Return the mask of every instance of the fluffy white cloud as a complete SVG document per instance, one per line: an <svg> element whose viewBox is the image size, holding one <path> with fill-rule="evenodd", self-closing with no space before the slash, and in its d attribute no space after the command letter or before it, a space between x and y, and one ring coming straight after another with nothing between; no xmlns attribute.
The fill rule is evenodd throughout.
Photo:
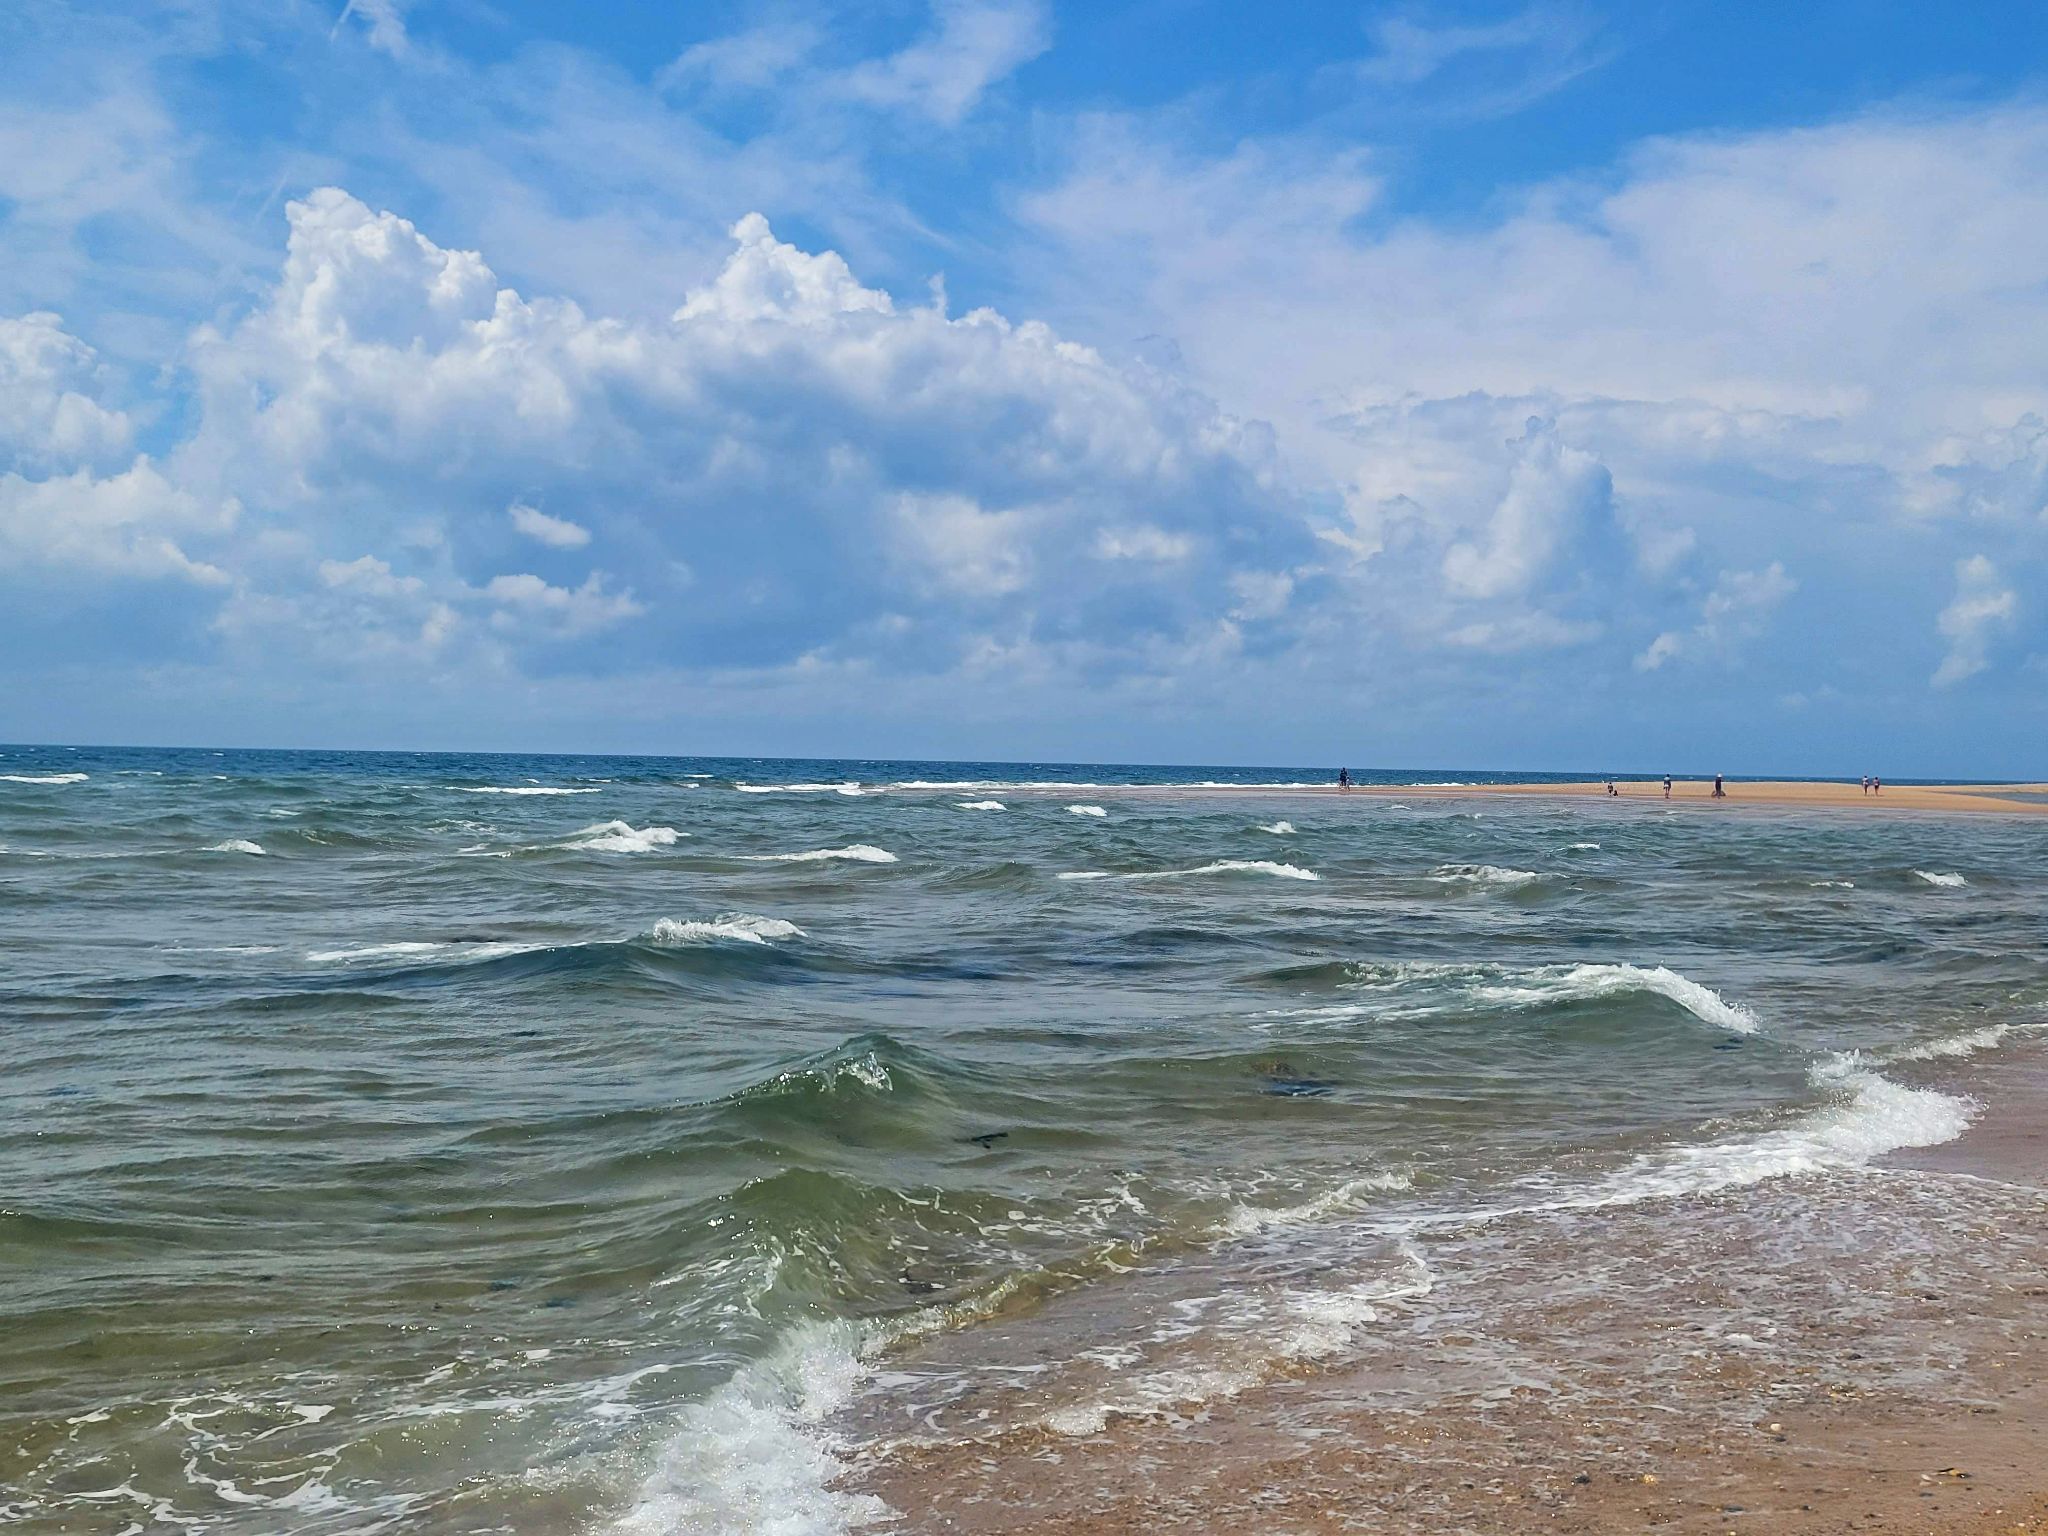
<svg viewBox="0 0 2048 1536"><path fill-rule="evenodd" d="M221 568L190 558L172 535L223 532L233 522L233 508L209 504L169 482L145 456L125 471L102 479L85 470L33 481L13 473L0 474L0 573L36 567L89 576L178 579L210 585L224 585L228 578Z"/></svg>
<svg viewBox="0 0 2048 1536"><path fill-rule="evenodd" d="M665 322L615 321L501 287L479 254L441 248L404 220L329 189L292 204L284 270L266 302L237 326L195 340L204 421L176 459L189 484L260 507L331 559L416 546L434 599L459 610L479 590L498 604L491 626L505 644L570 639L638 620L606 641L646 666L686 653L716 664L756 666L883 651L943 669L999 633L1007 645L1095 646L1204 635L1244 605L1234 584L1245 572L1281 572L1310 552L1300 515L1274 477L1268 440L1162 374L1122 369L1040 325L898 305L830 252L806 253L778 240L758 215L739 221L730 260ZM633 593L589 565L503 575L520 534L553 553L631 566ZM533 503L578 506L577 524L541 514ZM1089 559L1111 549L1148 558Z"/></svg>
<svg viewBox="0 0 2048 1536"><path fill-rule="evenodd" d="M1939 616L1936 629L1948 644L1948 652L1932 678L1936 687L1950 687L1982 672L1988 664L1987 653L1997 633L2012 626L2018 608L2016 593L2004 584L1994 563L1980 554L1957 562L1955 597Z"/></svg>
<svg viewBox="0 0 2048 1536"><path fill-rule="evenodd" d="M104 388L103 371L92 348L64 331L59 316L45 311L12 318L0 316L0 464L27 472L102 464L127 452L131 433L127 416L95 399Z"/></svg>
<svg viewBox="0 0 2048 1536"><path fill-rule="evenodd" d="M1547 423L1532 422L1509 478L1507 488L1477 539L1455 543L1444 556L1443 573L1452 590L1463 596L1487 598L1524 593L1530 589L1581 531L1605 519L1611 499L1611 476L1593 454L1561 444Z"/></svg>

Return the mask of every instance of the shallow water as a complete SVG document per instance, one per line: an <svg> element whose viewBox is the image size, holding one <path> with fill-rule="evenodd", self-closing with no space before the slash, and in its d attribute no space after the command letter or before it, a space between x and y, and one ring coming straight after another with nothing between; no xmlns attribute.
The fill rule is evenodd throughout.
<svg viewBox="0 0 2048 1536"><path fill-rule="evenodd" d="M869 1509L831 1482L830 1437L973 1434L1012 1420L1083 1435L1115 1415L1202 1400L1356 1348L1390 1309L1445 1282L1442 1237L1536 1214L1574 1222L1677 1197L1842 1181L1889 1150L1956 1136L1973 1110L1925 1069L2048 1026L2043 837L2021 818L1787 813L1654 803L1131 794L1128 784L1326 782L1321 771L14 749L0 759L0 1387L10 1520L25 1529L829 1531Z"/></svg>

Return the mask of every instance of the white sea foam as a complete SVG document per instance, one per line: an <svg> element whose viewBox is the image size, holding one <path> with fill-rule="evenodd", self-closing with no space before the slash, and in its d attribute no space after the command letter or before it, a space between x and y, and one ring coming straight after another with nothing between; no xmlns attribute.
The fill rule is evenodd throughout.
<svg viewBox="0 0 2048 1536"><path fill-rule="evenodd" d="M898 856L886 850L866 844L856 844L840 848L825 849L783 854L746 856L739 856L748 862L785 862L804 863L842 860L878 864L890 864L898 862Z"/></svg>
<svg viewBox="0 0 2048 1536"><path fill-rule="evenodd" d="M446 786L455 791L464 793L521 796L557 796L595 794L602 791L596 787L565 787L531 785L527 786Z"/></svg>
<svg viewBox="0 0 2048 1536"><path fill-rule="evenodd" d="M835 793L850 797L884 793L883 789L865 787L855 780L830 783L805 783L758 785L741 782L734 784L735 791L748 794L805 793Z"/></svg>
<svg viewBox="0 0 2048 1536"><path fill-rule="evenodd" d="M1588 1000L1630 993L1648 992L1663 996L1708 1024L1742 1033L1755 1033L1760 1021L1748 1007L1726 1001L1717 992L1663 966L1641 967L1625 964L1582 964L1522 972L1513 983L1475 986L1469 990L1475 999L1502 1006L1519 1007L1573 1000Z"/></svg>
<svg viewBox="0 0 2048 1536"><path fill-rule="evenodd" d="M1101 818L1108 814L1103 806L1088 804L1071 804L1066 807L1069 813L1081 816Z"/></svg>
<svg viewBox="0 0 2048 1536"><path fill-rule="evenodd" d="M1007 809L1002 802L990 799L956 802L957 808L965 810L984 811L1002 811Z"/></svg>
<svg viewBox="0 0 2048 1536"><path fill-rule="evenodd" d="M1962 874L1950 872L1933 872L1915 869L1913 872L1917 878L1933 886L1944 888L1958 888L1966 886L1968 882Z"/></svg>
<svg viewBox="0 0 2048 1536"><path fill-rule="evenodd" d="M1284 836L1296 834L1296 829L1292 823L1285 820L1281 820L1270 824L1259 824L1258 829L1271 834Z"/></svg>
<svg viewBox="0 0 2048 1536"><path fill-rule="evenodd" d="M1237 1203L1211 1227L1214 1234L1227 1237L1249 1236L1275 1227L1306 1225L1358 1207L1371 1195L1405 1191L1412 1187L1412 1179L1404 1173L1381 1173L1354 1178L1333 1189L1293 1205L1278 1208Z"/></svg>
<svg viewBox="0 0 2048 1536"><path fill-rule="evenodd" d="M233 838L208 846L205 851L251 855L263 855L267 852L260 844L246 839Z"/></svg>
<svg viewBox="0 0 2048 1536"><path fill-rule="evenodd" d="M1166 879L1234 872L1251 873L1302 881L1319 881L1322 877L1315 872L1290 864L1259 860L1218 860L1202 866L1184 869L1117 873L1098 871L1061 872L1056 878L1070 881L1110 879L1132 881Z"/></svg>
<svg viewBox="0 0 2048 1536"><path fill-rule="evenodd" d="M1855 889L1854 882L1849 880L1819 880L1808 882L1809 888L1818 889Z"/></svg>
<svg viewBox="0 0 2048 1536"><path fill-rule="evenodd" d="M0 781L36 785L59 785L86 782L90 776L82 772L66 772L47 774L0 774Z"/></svg>
<svg viewBox="0 0 2048 1536"><path fill-rule="evenodd" d="M1995 1048L2013 1035L2033 1034L2048 1028L2048 1014L2033 1018L2006 1020L1955 1035L1910 1045L1890 1048L1879 1052L1876 1059L1883 1063L1961 1058Z"/></svg>
<svg viewBox="0 0 2048 1536"><path fill-rule="evenodd" d="M805 937L805 930L786 920L743 913L726 913L705 921L661 919L654 926L650 937L657 944L682 946L726 941L765 944L772 940Z"/></svg>
<svg viewBox="0 0 2048 1536"><path fill-rule="evenodd" d="M667 826L653 826L636 829L624 821L614 820L585 827L573 834L570 840L556 846L564 849L622 853L643 853L661 847L671 846L681 837L689 835Z"/></svg>
<svg viewBox="0 0 2048 1536"><path fill-rule="evenodd" d="M825 1421L850 1398L866 1372L862 1336L852 1324L805 1323L792 1332L772 1356L745 1367L703 1402L684 1407L651 1472L643 1479L631 1508L611 1526L614 1536L672 1536L684 1532L723 1536L831 1536L886 1520L890 1512L878 1499L837 1486L845 1470Z"/></svg>
<svg viewBox="0 0 2048 1536"><path fill-rule="evenodd" d="M1543 874L1533 871L1490 865L1446 864L1432 870L1432 878L1445 883L1494 886L1505 888L1516 888L1545 878Z"/></svg>
<svg viewBox="0 0 2048 1536"><path fill-rule="evenodd" d="M1568 845L1568 851L1599 851L1602 845L1597 842L1577 842Z"/></svg>

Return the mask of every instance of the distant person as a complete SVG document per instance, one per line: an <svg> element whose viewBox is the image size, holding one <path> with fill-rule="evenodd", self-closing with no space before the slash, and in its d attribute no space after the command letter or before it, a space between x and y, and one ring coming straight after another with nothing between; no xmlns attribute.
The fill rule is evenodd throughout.
<svg viewBox="0 0 2048 1536"><path fill-rule="evenodd" d="M1871 793L1875 795L1881 793L1882 784L1879 778L1873 776L1871 780Z"/></svg>
<svg viewBox="0 0 2048 1536"><path fill-rule="evenodd" d="M1671 776L1667 774L1663 778L1662 783L1663 797L1667 800L1671 799L1673 781Z"/></svg>
<svg viewBox="0 0 2048 1536"><path fill-rule="evenodd" d="M1352 781L1348 771L1348 767L1341 767L1337 779L1337 787L1341 790L1347 790L1351 787Z"/></svg>
<svg viewBox="0 0 2048 1536"><path fill-rule="evenodd" d="M1610 777L1605 783L1605 792L1607 796L1612 797L1616 796L1618 792L1614 782Z"/></svg>
<svg viewBox="0 0 2048 1536"><path fill-rule="evenodd" d="M1724 786L1723 776L1718 773L1713 778L1712 798L1726 798L1726 792Z"/></svg>
<svg viewBox="0 0 2048 1536"><path fill-rule="evenodd" d="M1862 793L1867 796L1870 791L1870 780L1868 775L1864 775L1861 779L1860 784Z"/></svg>

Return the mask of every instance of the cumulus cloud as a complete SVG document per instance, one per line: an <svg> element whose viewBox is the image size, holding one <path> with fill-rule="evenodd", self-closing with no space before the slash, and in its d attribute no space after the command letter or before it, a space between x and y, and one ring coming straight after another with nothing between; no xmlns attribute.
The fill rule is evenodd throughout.
<svg viewBox="0 0 2048 1536"><path fill-rule="evenodd" d="M169 482L145 456L123 472L102 479L85 470L32 481L12 472L0 476L0 567L36 567L99 577L170 578L210 585L223 585L228 579L222 569L190 557L172 535L222 532L233 520L233 508L208 504Z"/></svg>
<svg viewBox="0 0 2048 1536"><path fill-rule="evenodd" d="M59 316L46 311L11 318L0 316L0 463L25 472L101 464L126 452L132 432L125 414L100 403L105 379L94 350L64 330Z"/></svg>
<svg viewBox="0 0 2048 1536"><path fill-rule="evenodd" d="M1939 616L1936 628L1948 645L1948 652L1931 680L1936 687L1950 687L1986 670L1989 648L2000 631L2011 628L2018 608L2016 593L2004 583L1994 562L1979 554L1957 562L1955 597Z"/></svg>
<svg viewBox="0 0 2048 1536"><path fill-rule="evenodd" d="M1461 596L1488 598L1526 592L1581 532L1603 521L1611 506L1611 476L1595 455L1561 444L1548 423L1532 420L1503 495L1477 538L1452 545L1443 559L1445 581Z"/></svg>
<svg viewBox="0 0 2048 1536"><path fill-rule="evenodd" d="M442 248L405 220L329 188L290 205L287 257L268 299L236 326L199 335L192 351L204 412L176 461L191 484L262 507L333 561L412 544L430 560L421 596L460 612L481 592L498 644L558 643L606 633L608 665L656 665L681 652L733 667L882 655L926 669L960 665L989 641L1083 657L1102 646L1143 647L1281 619L1281 607L1245 604L1241 576L1284 573L1312 551L1299 507L1277 481L1267 437L1161 374L1123 368L1035 323L1015 324L986 309L956 318L862 284L840 256L785 244L757 214L738 222L728 262L661 323L615 320L502 286L479 253ZM635 573L630 593L604 570L505 572L518 536L567 559L592 546L586 525L540 512L540 505L575 505L605 530L604 550ZM417 614L393 610L400 629L415 630Z"/></svg>

